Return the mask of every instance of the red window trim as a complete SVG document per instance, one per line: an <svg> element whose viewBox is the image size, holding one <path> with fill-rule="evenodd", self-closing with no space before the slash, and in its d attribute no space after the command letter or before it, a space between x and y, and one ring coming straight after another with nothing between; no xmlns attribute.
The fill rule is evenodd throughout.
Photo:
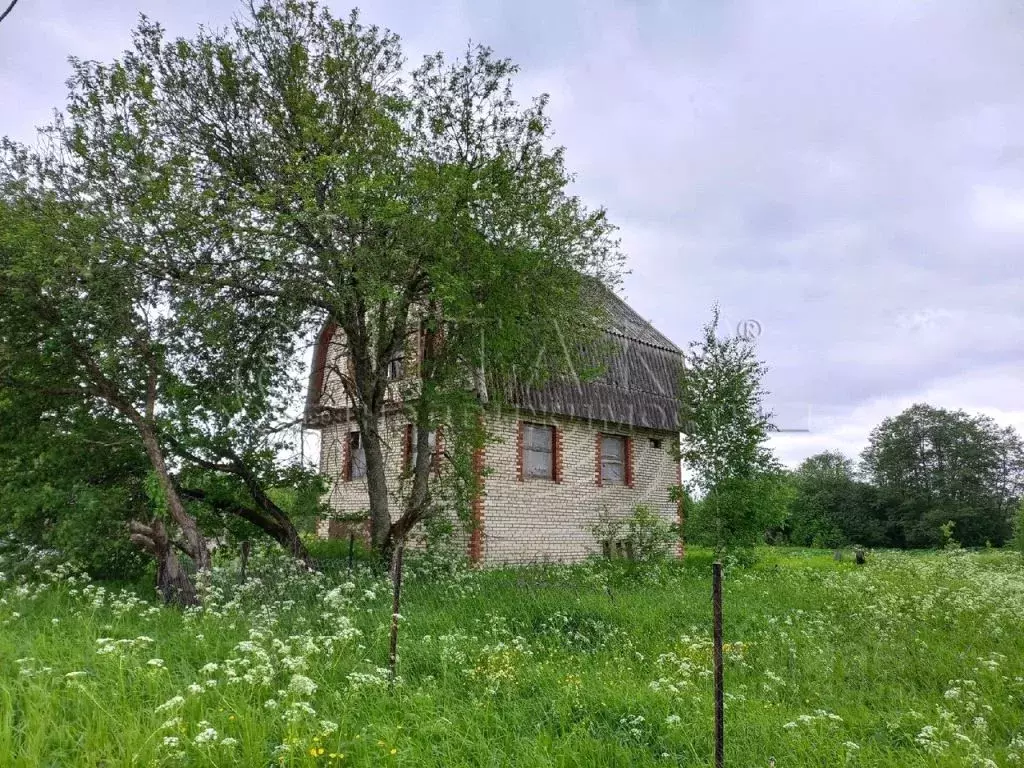
<svg viewBox="0 0 1024 768"><path fill-rule="evenodd" d="M413 425L410 423L405 425L404 435L403 456L403 466L406 471L411 470L412 442Z"/></svg>

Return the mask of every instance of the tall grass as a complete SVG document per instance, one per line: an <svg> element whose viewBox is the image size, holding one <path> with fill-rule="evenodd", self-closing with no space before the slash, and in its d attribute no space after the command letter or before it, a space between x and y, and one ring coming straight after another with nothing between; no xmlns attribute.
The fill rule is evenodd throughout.
<svg viewBox="0 0 1024 768"><path fill-rule="evenodd" d="M362 563L349 575L340 555L322 575L301 575L271 552L257 551L249 565L254 577L239 586L234 563L221 564L206 589L205 608L186 613L158 606L148 593L94 584L75 570L18 550L0 559L0 766L507 765L709 765L711 752L710 555L693 551L684 563L641 569L596 565L468 572L450 561L411 558L404 587L398 680L392 685L385 670L390 614L389 585ZM1006 766L1021 760L1024 746L1024 569L1014 553L874 554L862 569L817 551L771 550L752 569L727 568L725 588L727 764L794 766Z"/></svg>

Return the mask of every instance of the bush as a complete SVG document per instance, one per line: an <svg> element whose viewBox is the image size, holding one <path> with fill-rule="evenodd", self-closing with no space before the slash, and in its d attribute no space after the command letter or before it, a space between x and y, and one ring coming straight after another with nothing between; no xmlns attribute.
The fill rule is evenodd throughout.
<svg viewBox="0 0 1024 768"><path fill-rule="evenodd" d="M678 537L672 526L646 505L636 505L630 517L624 519L613 516L605 510L591 529L593 535L603 549L607 557L624 554L629 559L637 562L650 563L664 559Z"/></svg>

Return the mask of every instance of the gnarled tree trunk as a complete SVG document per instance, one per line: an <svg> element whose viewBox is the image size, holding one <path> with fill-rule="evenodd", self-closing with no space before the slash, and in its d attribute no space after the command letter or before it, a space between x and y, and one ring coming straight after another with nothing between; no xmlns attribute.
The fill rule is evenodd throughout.
<svg viewBox="0 0 1024 768"><path fill-rule="evenodd" d="M132 542L153 556L157 562L157 572L156 585L166 603L185 607L198 605L199 601L195 586L179 560L172 541L162 521L157 517L147 525L137 521L129 522L130 538Z"/></svg>

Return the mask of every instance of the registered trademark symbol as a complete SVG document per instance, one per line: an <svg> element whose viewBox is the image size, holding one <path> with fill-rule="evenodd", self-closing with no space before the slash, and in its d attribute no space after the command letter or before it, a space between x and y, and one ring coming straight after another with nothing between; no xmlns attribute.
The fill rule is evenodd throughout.
<svg viewBox="0 0 1024 768"><path fill-rule="evenodd" d="M736 329L737 336L747 341L752 341L758 338L762 332L762 326L756 319L745 319L738 323Z"/></svg>

